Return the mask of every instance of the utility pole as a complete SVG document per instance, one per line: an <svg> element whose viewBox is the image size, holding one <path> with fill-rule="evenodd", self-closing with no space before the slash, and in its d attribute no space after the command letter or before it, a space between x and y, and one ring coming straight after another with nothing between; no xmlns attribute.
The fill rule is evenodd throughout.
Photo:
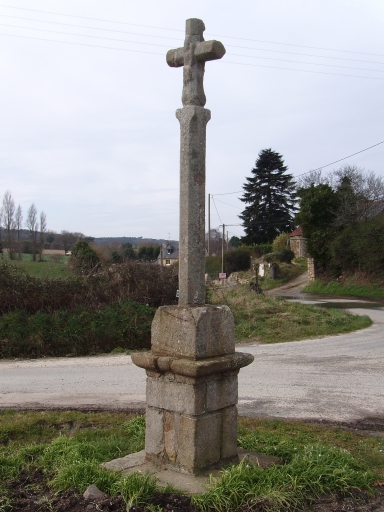
<svg viewBox="0 0 384 512"><path fill-rule="evenodd" d="M207 247L208 251L208 256L210 256L210 230L211 232L210 223L210 194L208 194L208 242Z"/></svg>
<svg viewBox="0 0 384 512"><path fill-rule="evenodd" d="M222 229L222 267L221 271L223 274L224 270L224 250L225 232L225 224L223 224Z"/></svg>

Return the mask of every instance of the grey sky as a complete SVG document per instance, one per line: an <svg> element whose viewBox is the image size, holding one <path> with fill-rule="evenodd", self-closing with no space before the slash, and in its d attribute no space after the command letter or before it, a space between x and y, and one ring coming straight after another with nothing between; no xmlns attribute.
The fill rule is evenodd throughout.
<svg viewBox="0 0 384 512"><path fill-rule="evenodd" d="M270 148L281 153L293 176L324 165L384 140L383 119L384 53L383 42L384 3L379 0L245 0L230 1L132 0L0 0L0 109L1 113L0 152L0 196L9 189L25 213L31 202L47 213L48 229L80 231L93 236L136 236L178 239L179 147L179 125L174 111L181 106L182 70L168 67L165 61L166 50L183 45L185 20L191 17L201 18L206 26L205 39L218 38L228 51L222 60L207 63L205 77L206 106L213 113L207 129L207 193L218 194L240 191L261 149ZM211 226L240 223L237 216L244 205L237 199L241 194L214 197L219 218L213 204ZM343 162L360 166L384 176L383 144ZM231 234L242 235L241 226L228 227ZM130 43L99 38L122 39L136 42ZM134 51L100 48L104 46ZM82 45L53 42L65 41ZM58 15L36 11L52 11Z"/></svg>

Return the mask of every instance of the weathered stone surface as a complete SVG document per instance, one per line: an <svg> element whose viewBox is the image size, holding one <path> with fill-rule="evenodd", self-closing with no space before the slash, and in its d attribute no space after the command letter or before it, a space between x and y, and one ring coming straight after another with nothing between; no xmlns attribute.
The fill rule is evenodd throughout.
<svg viewBox="0 0 384 512"><path fill-rule="evenodd" d="M193 18L186 20L186 36L183 48L174 49L167 51L166 60L169 66L174 67L179 67L184 66L183 73L183 86L182 101L184 106L189 105L205 106L206 99L203 87L204 69L204 65L206 61L221 59L225 53L225 49L221 42L217 41L204 41L203 34L205 30L205 26L202 20Z"/></svg>
<svg viewBox="0 0 384 512"><path fill-rule="evenodd" d="M206 385L206 411L209 412L225 408L229 406L237 404L238 400L238 381L237 372L234 374L224 374L215 379L213 378L209 379Z"/></svg>
<svg viewBox="0 0 384 512"><path fill-rule="evenodd" d="M224 356L219 356L198 360L185 359L157 356L149 352L143 353L136 353L132 355L132 360L137 366L147 369L147 375L157 378L164 372L169 380L174 373L176 381L194 383L190 379L201 378L211 375L235 371L252 363L255 357L250 354L238 352ZM179 379L182 375L185 379Z"/></svg>
<svg viewBox="0 0 384 512"><path fill-rule="evenodd" d="M234 405L229 407L222 411L222 434L221 455L221 459L225 460L229 459L232 460L236 460L238 452L237 451L237 409L236 405Z"/></svg>
<svg viewBox="0 0 384 512"><path fill-rule="evenodd" d="M150 459L157 458L161 461L164 453L164 414L165 412L158 407L150 407L147 402L146 418L145 452L152 457Z"/></svg>
<svg viewBox="0 0 384 512"><path fill-rule="evenodd" d="M169 381L164 375L157 379L147 377L147 405L150 407L155 407L169 411L174 411L182 414L193 415L203 414L206 410L206 383L204 382L195 385L180 383L173 381Z"/></svg>
<svg viewBox="0 0 384 512"><path fill-rule="evenodd" d="M156 312L152 325L152 355L197 359L201 359L235 353L234 318L228 306L216 306L208 305L197 307L184 305L182 306L161 306Z"/></svg>
<svg viewBox="0 0 384 512"><path fill-rule="evenodd" d="M187 472L197 474L201 472L206 468L219 462L221 453L221 437L222 417L220 412L194 418L181 416L180 420L179 439L179 448L178 461L181 469Z"/></svg>
<svg viewBox="0 0 384 512"><path fill-rule="evenodd" d="M83 498L86 500L90 501L99 499L105 497L105 494L101 491L94 485L90 485L85 491L83 494Z"/></svg>
<svg viewBox="0 0 384 512"><path fill-rule="evenodd" d="M205 169L206 125L210 119L210 111L199 106L190 105L176 111L176 116L180 122L181 138L180 161L180 224L179 247L179 304L192 304L201 305L205 303Z"/></svg>

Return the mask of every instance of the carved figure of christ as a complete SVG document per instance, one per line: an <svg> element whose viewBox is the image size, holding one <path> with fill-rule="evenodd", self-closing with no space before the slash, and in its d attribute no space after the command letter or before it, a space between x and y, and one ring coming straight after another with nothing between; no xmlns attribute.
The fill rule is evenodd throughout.
<svg viewBox="0 0 384 512"><path fill-rule="evenodd" d="M203 84L205 61L219 59L225 54L225 47L219 41L204 41L203 34L205 27L203 22L198 19L188 19L186 23L186 35L184 47L168 51L166 59L169 66L176 67L183 67L183 87L182 98L183 108L177 110L176 115L180 123L181 133L180 162L180 227L179 250L179 304L201 305L205 303L205 180L206 125L210 118L210 111L204 108L206 101Z"/></svg>
<svg viewBox="0 0 384 512"><path fill-rule="evenodd" d="M205 66L205 61L221 59L224 55L226 51L222 43L214 40L210 41L204 41L203 33L206 28L202 20L192 18L186 21L186 35L184 47L167 51L166 59L169 66L174 67L179 67L184 66L183 73L183 83L182 102L184 106L193 105L204 107L206 99L203 87L203 82Z"/></svg>

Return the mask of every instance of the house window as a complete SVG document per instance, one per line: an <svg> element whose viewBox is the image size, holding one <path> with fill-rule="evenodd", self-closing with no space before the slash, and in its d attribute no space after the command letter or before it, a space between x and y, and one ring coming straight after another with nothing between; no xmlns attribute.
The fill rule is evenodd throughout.
<svg viewBox="0 0 384 512"><path fill-rule="evenodd" d="M171 263L170 264L170 259L166 259L165 263L166 265L170 265Z"/></svg>

